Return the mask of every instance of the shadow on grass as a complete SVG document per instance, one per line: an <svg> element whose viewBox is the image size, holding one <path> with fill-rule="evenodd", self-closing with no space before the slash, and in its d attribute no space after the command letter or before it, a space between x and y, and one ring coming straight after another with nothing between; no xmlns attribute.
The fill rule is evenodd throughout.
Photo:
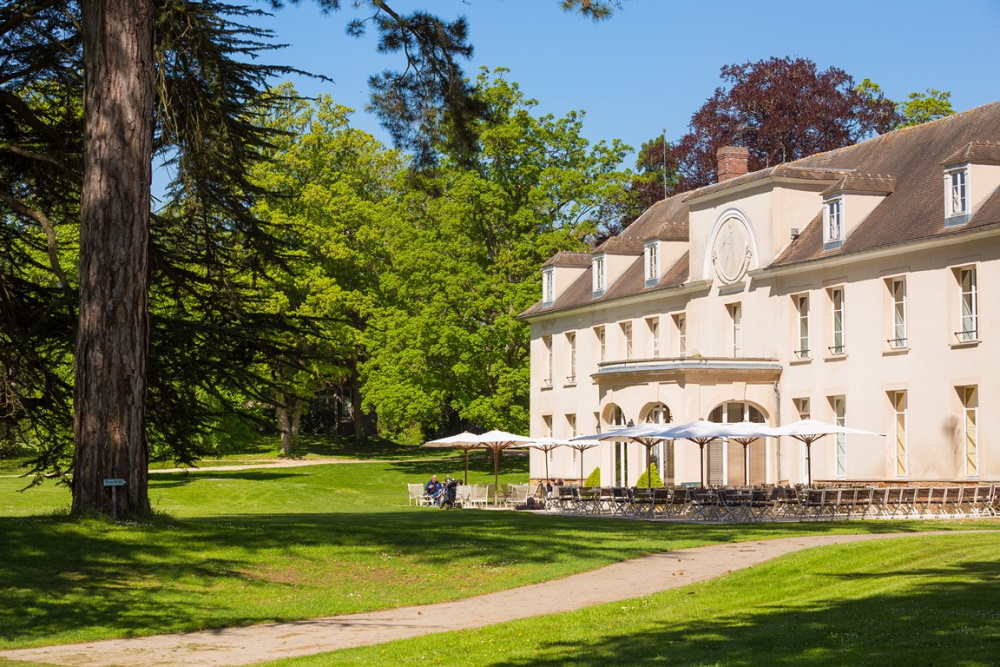
<svg viewBox="0 0 1000 667"><path fill-rule="evenodd" d="M464 472L464 459L461 453L444 461L438 460L424 460L398 461L387 464L387 469L399 472L406 475L429 476L433 474L450 474L459 479ZM523 474L526 481L529 470L529 460L527 455L507 453L499 466L500 474ZM480 473L492 475L494 471L492 455L481 451L474 451L469 454L469 473Z"/></svg>
<svg viewBox="0 0 1000 667"><path fill-rule="evenodd" d="M684 605L711 605L698 613L698 620L682 622L670 619L670 606L655 606L638 632L633 624L627 633L555 639L534 646L530 657L484 663L493 667L556 666L603 667L610 664L731 665L799 665L822 666L861 665L1000 665L1000 639L998 615L1000 592L997 561L967 561L948 567L896 571L890 570L862 575L879 581L878 593L857 597L857 590L845 587L848 599L832 599L824 594L818 601L801 604L774 602L755 605L739 615L716 614L711 607L732 608L703 588L691 590ZM749 577L746 584L766 591L769 582L765 576ZM856 578L855 574L830 575L847 582Z"/></svg>
<svg viewBox="0 0 1000 667"><path fill-rule="evenodd" d="M163 519L144 525L118 526L56 517L0 518L0 638L6 642L41 644L57 635L73 639L73 632L122 636L233 626L290 619L239 601L218 602L220 590L251 589L251 599L263 602L273 595L296 596L295 580L279 581L259 573L262 565L273 569L319 562L319 567L339 567L339 562L370 563L388 554L407 558L384 576L404 577L407 562L442 568L498 568L519 564L542 566L569 561L587 567L691 545L822 532L853 532L858 527L771 525L739 527L663 524L507 512L422 510L378 513L240 515L176 521ZM886 522L861 529L872 532L907 532L907 525ZM317 614L306 608L297 619ZM428 548L429 544L443 544L448 548Z"/></svg>

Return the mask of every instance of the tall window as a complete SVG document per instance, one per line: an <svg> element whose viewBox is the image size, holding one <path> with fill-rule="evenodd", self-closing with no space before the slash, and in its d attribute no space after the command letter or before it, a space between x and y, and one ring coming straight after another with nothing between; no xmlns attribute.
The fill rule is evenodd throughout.
<svg viewBox="0 0 1000 667"><path fill-rule="evenodd" d="M963 412L962 431L964 447L964 471L966 476L978 476L978 388L974 386L957 387L962 406Z"/></svg>
<svg viewBox="0 0 1000 667"><path fill-rule="evenodd" d="M845 477L847 473L847 449L846 434L839 433L834 435L836 444L835 453L835 475L838 477ZM844 396L836 396L831 398L831 402L834 415L834 423L839 426L846 426L846 401Z"/></svg>
<svg viewBox="0 0 1000 667"><path fill-rule="evenodd" d="M649 352L651 358L658 358L660 353L659 332L659 317L654 317L652 318L647 318L646 322L648 330L649 340Z"/></svg>
<svg viewBox="0 0 1000 667"><path fill-rule="evenodd" d="M967 182L968 174L967 169L963 168L946 172L945 177L945 195L946 217L950 217L963 215L969 212Z"/></svg>
<svg viewBox="0 0 1000 667"><path fill-rule="evenodd" d="M577 436L577 419L576 414L566 414L565 416L567 427L568 438L572 438Z"/></svg>
<svg viewBox="0 0 1000 667"><path fill-rule="evenodd" d="M609 425L613 429L624 428L626 425L624 413L618 405L612 405L611 407Z"/></svg>
<svg viewBox="0 0 1000 667"><path fill-rule="evenodd" d="M810 348L809 333L809 295L799 295L794 297L794 301L797 315L798 333L798 348L795 353L799 359L805 359L809 357Z"/></svg>
<svg viewBox="0 0 1000 667"><path fill-rule="evenodd" d="M686 356L687 349L686 342L686 314L679 314L674 316L674 320L677 337L678 349L678 356L682 357Z"/></svg>
<svg viewBox="0 0 1000 667"><path fill-rule="evenodd" d="M905 279L901 278L896 278L888 281L892 306L892 337L888 342L892 348L903 348L907 347L906 313L906 286Z"/></svg>
<svg viewBox="0 0 1000 667"><path fill-rule="evenodd" d="M552 303L554 300L554 268L550 268L543 271L542 282L542 299L543 303Z"/></svg>
<svg viewBox="0 0 1000 667"><path fill-rule="evenodd" d="M652 241L644 245L644 265L645 281L647 284L659 282L660 276L658 249L658 241Z"/></svg>
<svg viewBox="0 0 1000 667"><path fill-rule="evenodd" d="M552 335L541 336L544 350L545 368L545 374L543 381L546 386L552 386L553 372Z"/></svg>
<svg viewBox="0 0 1000 667"><path fill-rule="evenodd" d="M566 339L569 356L569 374L567 377L567 382L572 384L576 382L576 332L566 332Z"/></svg>
<svg viewBox="0 0 1000 667"><path fill-rule="evenodd" d="M625 359L629 360L633 358L633 339L632 332L633 334L632 321L620 323L624 346Z"/></svg>
<svg viewBox="0 0 1000 667"><path fill-rule="evenodd" d="M599 352L599 361L602 362L606 360L606 331L604 326L599 326L594 328L595 336Z"/></svg>
<svg viewBox="0 0 1000 667"><path fill-rule="evenodd" d="M832 344L829 348L830 353L834 355L842 355L846 353L845 342L845 309L844 292L843 288L833 288L829 292L831 302Z"/></svg>
<svg viewBox="0 0 1000 667"><path fill-rule="evenodd" d="M824 244L835 243L843 241L843 200L841 196L824 201Z"/></svg>
<svg viewBox="0 0 1000 667"><path fill-rule="evenodd" d="M805 420L811 418L810 398L794 398L793 403L798 415L798 420ZM806 447L799 447L799 469L801 472L801 480L806 482L806 473L808 466L807 455L808 457L808 451Z"/></svg>
<svg viewBox="0 0 1000 667"><path fill-rule="evenodd" d="M730 316L731 322L730 342L731 352L734 358L742 355L742 314L741 303L730 304L727 308Z"/></svg>
<svg viewBox="0 0 1000 667"><path fill-rule="evenodd" d="M958 277L960 292L960 328L956 335L960 341L971 341L979 339L978 324L978 306L977 279L975 266L958 269Z"/></svg>
<svg viewBox="0 0 1000 667"><path fill-rule="evenodd" d="M553 423L551 415L543 415L542 418L543 425L543 429L542 437L553 437Z"/></svg>
<svg viewBox="0 0 1000 667"><path fill-rule="evenodd" d="M604 255L600 255L593 258L592 264L593 280L593 293L603 293L606 288L606 264Z"/></svg>
<svg viewBox="0 0 1000 667"><path fill-rule="evenodd" d="M895 476L904 478L908 473L907 420L907 393L903 391L890 392L894 415L895 453Z"/></svg>

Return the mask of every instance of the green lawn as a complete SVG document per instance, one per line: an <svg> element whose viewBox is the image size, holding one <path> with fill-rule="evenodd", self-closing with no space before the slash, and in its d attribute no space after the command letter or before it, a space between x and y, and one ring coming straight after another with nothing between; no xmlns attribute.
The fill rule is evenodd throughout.
<svg viewBox="0 0 1000 667"><path fill-rule="evenodd" d="M539 516L514 512L448 511L407 506L404 483L423 481L432 473L460 475L461 457L443 462L386 456L375 462L233 472L213 471L151 475L151 498L161 517L141 525L67 519L68 491L50 482L20 494L24 479L0 478L0 649L310 618L452 599L554 578L653 552L696 545L817 533L914 531L943 528L998 528L995 521L886 522L717 526L655 523L582 517ZM857 611L865 581L910 582L910 592L893 584L879 594L894 605L975 584L996 610L1000 547L995 536L955 537L952 549L937 553L932 562L910 559L926 551L895 542L842 553L880 555L832 559L819 569L794 557L719 580L720 592L707 585L616 606L512 624L504 627L381 647L407 655L483 656L466 664L504 664L565 663L620 652L634 643L645 661L660 653L664 642L688 642L691 651L755 640L745 655L766 658L768 613L815 620L818 609ZM997 627L997 616L942 606L951 621L974 629L986 621ZM492 466L481 453L472 457L470 482L492 481ZM524 456L505 460L502 481L523 481L527 474ZM496 644L525 631L538 636L510 653L499 653ZM916 611L896 622L896 630L927 628ZM337 658L378 664L377 653L339 652ZM588 637L590 657L576 655L583 645L572 632ZM693 600L717 599L692 616ZM777 584L788 579L803 583L801 589L787 590ZM744 615L749 619L721 632L728 619ZM716 664L693 652L690 664ZM824 573L808 585L802 571ZM913 572L880 578L865 573L873 572ZM810 636L796 631L781 641ZM429 653L425 647L455 647Z"/></svg>

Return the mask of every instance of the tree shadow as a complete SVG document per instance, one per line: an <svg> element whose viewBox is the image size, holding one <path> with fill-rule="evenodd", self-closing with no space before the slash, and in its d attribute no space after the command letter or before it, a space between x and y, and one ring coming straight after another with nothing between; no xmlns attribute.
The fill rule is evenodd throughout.
<svg viewBox="0 0 1000 667"><path fill-rule="evenodd" d="M444 571L495 570L522 564L535 566L535 576L544 580L546 567L571 561L579 569L693 545L822 532L845 532L845 527L770 525L733 527L624 521L595 518L508 512L430 511L364 512L245 515L178 520L158 519L147 524L117 525L59 517L1 518L0 523L0 640L26 646L78 639L78 632L91 637L127 636L236 626L304 618L280 618L263 603L271 596L299 596L295 579L273 578L287 566L283 554L294 555L290 562L327 568L340 557L347 562L375 562L387 555ZM262 605L220 605L216 596L228 586L252 590ZM396 586L405 572L386 565L383 574ZM898 532L906 527L886 522L865 530ZM457 583L443 595L455 598L467 595ZM262 562L273 567L274 573L261 573ZM327 614L311 609L302 614Z"/></svg>
<svg viewBox="0 0 1000 667"><path fill-rule="evenodd" d="M581 641L556 639L532 646L532 656L491 662L492 667L557 666L604 667L612 659L619 664L722 665L732 666L777 665L839 666L844 665L996 665L1000 656L998 562L994 561L970 561L948 567L898 571L890 570L863 575L879 581L878 592L858 598L852 588L850 598L803 605L772 601L736 614L717 614L710 607L701 611L697 620L682 622L671 621L669 603L646 615L638 633L633 625L627 633L610 632ZM680 605L698 605L705 589L691 589ZM746 582L765 591L769 585L765 576ZM858 575L847 573L828 576L850 580Z"/></svg>

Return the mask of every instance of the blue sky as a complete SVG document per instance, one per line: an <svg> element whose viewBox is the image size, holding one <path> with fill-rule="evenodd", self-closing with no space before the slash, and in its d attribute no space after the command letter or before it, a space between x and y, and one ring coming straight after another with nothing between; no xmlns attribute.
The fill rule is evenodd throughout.
<svg viewBox="0 0 1000 667"><path fill-rule="evenodd" d="M636 148L665 129L668 141L682 136L692 115L720 84L719 71L723 65L786 56L811 58L820 68L841 67L858 82L867 77L880 84L889 98L901 101L911 92L933 88L950 91L956 111L999 100L1000 50L997 37L1000 26L1000 0L969 0L952 4L922 0L841 0L837 2L627 0L611 19L596 23L562 11L557 0L391 0L391 6L403 14L421 7L446 18L467 16L475 53L465 70L474 76L480 66L507 68L526 96L538 100L538 112L561 116L572 110L585 110L584 135L592 142L617 138ZM269 54L274 62L329 76L335 83L293 78L301 93L328 93L339 103L358 110L351 124L388 141L375 119L362 111L368 99L367 76L400 65L400 57L377 55L374 34L358 40L344 35L346 21L357 14L350 0L342 0L342 11L324 16L310 0L303 0L262 21L288 48Z"/></svg>

